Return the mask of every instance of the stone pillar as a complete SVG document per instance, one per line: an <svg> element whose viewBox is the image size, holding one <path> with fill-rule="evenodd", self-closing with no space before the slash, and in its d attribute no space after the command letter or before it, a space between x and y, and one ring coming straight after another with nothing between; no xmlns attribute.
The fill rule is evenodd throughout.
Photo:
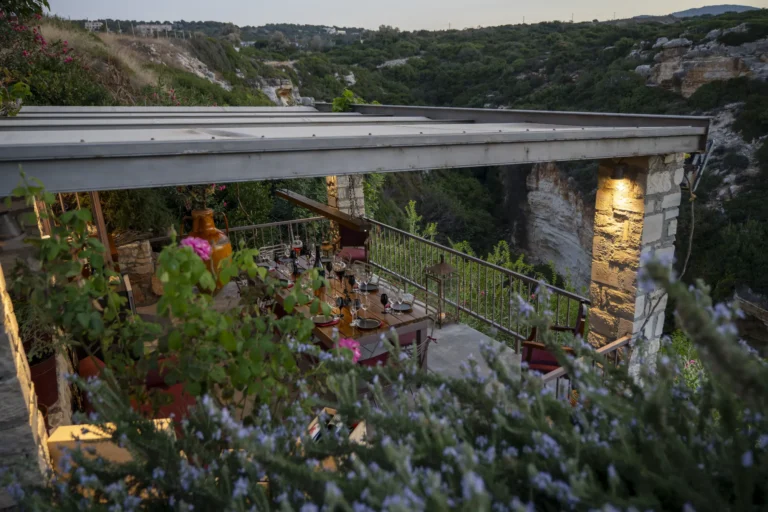
<svg viewBox="0 0 768 512"><path fill-rule="evenodd" d="M660 258L671 258L674 254L674 244L681 198L680 185L683 178L683 154L637 158L600 162L594 231L590 293L592 302L589 320L589 342L598 348L629 334L646 340L636 344L629 372L636 374L639 363L654 364L662 332L667 298L661 291L646 293L637 288L637 277L641 256L653 252ZM623 179L618 179L618 175L623 169ZM660 299L658 306L652 311L653 306Z"/></svg>
<svg viewBox="0 0 768 512"><path fill-rule="evenodd" d="M141 306L152 304L157 301L153 289L153 279L155 271L154 263L151 246L148 240L143 240L123 245L117 248L118 256L118 260L121 272L128 275L130 279L136 305Z"/></svg>
<svg viewBox="0 0 768 512"><path fill-rule="evenodd" d="M363 183L363 175L359 175L337 176L330 176L326 177L326 183L328 195L328 205L337 208L343 212L355 216L365 216L365 205Z"/></svg>
<svg viewBox="0 0 768 512"><path fill-rule="evenodd" d="M6 289L6 280L0 267L0 464L20 472L26 478L39 482L49 467L49 456L47 446L47 435L43 416L38 410L37 398L31 378L30 369L18 330L18 326L9 294ZM13 502L4 490L0 489L0 510L12 506Z"/></svg>

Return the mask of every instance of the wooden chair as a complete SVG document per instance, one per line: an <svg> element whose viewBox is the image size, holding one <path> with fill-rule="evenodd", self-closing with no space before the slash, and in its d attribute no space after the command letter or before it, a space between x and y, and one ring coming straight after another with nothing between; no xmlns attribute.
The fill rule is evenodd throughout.
<svg viewBox="0 0 768 512"><path fill-rule="evenodd" d="M344 258L348 259L352 262L359 261L368 262L368 233L353 230L341 225L339 227L339 236L337 243L340 250L339 254Z"/></svg>
<svg viewBox="0 0 768 512"><path fill-rule="evenodd" d="M522 360L528 364L529 369L538 371L543 373L547 373L561 367L555 356L548 350L544 344L536 341L538 333L535 327L531 331L530 335L527 340L522 343ZM574 335L584 336L586 321L586 303L581 303L578 311L576 323L574 327L566 326L551 326L548 330L556 332L568 332ZM564 346L563 349L567 354L573 354L574 350L570 347Z"/></svg>

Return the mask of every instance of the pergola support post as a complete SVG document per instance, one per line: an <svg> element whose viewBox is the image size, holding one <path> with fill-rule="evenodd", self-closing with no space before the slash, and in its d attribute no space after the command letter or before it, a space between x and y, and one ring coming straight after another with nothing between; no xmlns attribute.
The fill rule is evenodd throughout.
<svg viewBox="0 0 768 512"><path fill-rule="evenodd" d="M363 175L343 175L339 176L326 176L326 184L328 195L328 205L338 209L343 212L353 216L360 217L365 216L365 204L363 182Z"/></svg>
<svg viewBox="0 0 768 512"><path fill-rule="evenodd" d="M630 333L636 341L629 372L636 376L641 365L653 366L659 349L667 301L666 293L660 290L646 291L638 287L637 274L641 265L641 257L652 252L660 259L672 259L681 197L680 186L684 173L684 153L604 161L599 169L595 216L590 294L592 303L589 321L589 342L598 348Z"/></svg>
<svg viewBox="0 0 768 512"><path fill-rule="evenodd" d="M110 265L112 262L112 258L108 234L102 210L98 191L91 191L89 193L91 200L91 207L93 215L93 220L97 229L98 238L105 248L105 252L104 256L106 264Z"/></svg>

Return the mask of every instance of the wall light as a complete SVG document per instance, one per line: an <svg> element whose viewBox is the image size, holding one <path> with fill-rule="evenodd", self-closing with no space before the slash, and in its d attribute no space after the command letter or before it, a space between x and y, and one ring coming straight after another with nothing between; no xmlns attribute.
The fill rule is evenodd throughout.
<svg viewBox="0 0 768 512"><path fill-rule="evenodd" d="M626 167L625 165L618 165L613 168L611 179L615 181L623 180L625 175Z"/></svg>

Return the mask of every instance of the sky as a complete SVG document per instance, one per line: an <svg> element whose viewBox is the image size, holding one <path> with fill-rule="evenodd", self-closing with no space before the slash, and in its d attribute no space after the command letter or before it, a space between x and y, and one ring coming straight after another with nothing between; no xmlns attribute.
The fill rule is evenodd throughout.
<svg viewBox="0 0 768 512"><path fill-rule="evenodd" d="M98 19L102 18L171 21L182 20L199 20L232 22L239 26L272 23L289 23L359 27L374 29L382 25L391 25L405 30L461 28L559 20L586 21L596 19L603 21L615 18L627 18L642 14L660 15L704 5L741 2L730 0L710 2L699 0L646 0L642 2L625 2L613 0L340 0L215 0L49 0L52 13L75 19ZM751 0L743 4L768 9L768 0Z"/></svg>

